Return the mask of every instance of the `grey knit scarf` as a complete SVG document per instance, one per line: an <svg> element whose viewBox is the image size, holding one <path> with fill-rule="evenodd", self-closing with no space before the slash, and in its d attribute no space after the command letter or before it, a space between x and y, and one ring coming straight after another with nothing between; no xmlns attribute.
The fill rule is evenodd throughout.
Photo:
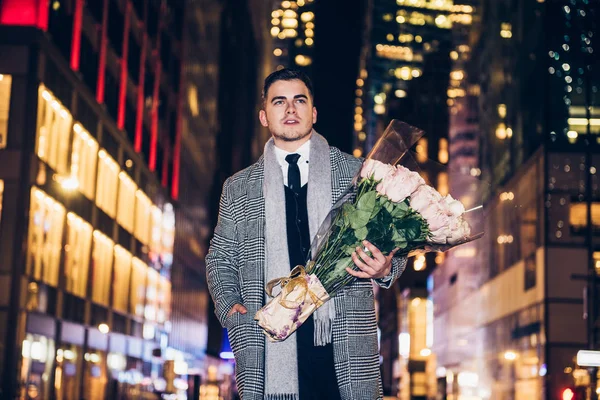
<svg viewBox="0 0 600 400"><path fill-rule="evenodd" d="M266 224L266 257L265 282L280 277L289 275L290 269L286 225L285 197L282 171L275 154L273 138L265 144L264 155L264 178L263 189L265 200ZM312 241L321 224L327 216L332 204L330 150L326 140L313 130L310 145L310 152L307 203L310 235ZM265 354L265 400L298 400L298 379L296 337L294 333L282 342L271 342L266 339ZM332 325L335 314L334 300L332 298L314 313L315 333L315 345L324 345L332 342Z"/></svg>

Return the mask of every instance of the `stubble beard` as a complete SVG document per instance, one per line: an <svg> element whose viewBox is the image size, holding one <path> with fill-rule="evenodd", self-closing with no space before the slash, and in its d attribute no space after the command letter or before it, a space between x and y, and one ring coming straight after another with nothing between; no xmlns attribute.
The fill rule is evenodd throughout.
<svg viewBox="0 0 600 400"><path fill-rule="evenodd" d="M281 133L277 132L271 132L274 137L280 140L287 142L293 142L301 140L307 137L312 131L312 126L305 132L300 133L294 132L285 132Z"/></svg>

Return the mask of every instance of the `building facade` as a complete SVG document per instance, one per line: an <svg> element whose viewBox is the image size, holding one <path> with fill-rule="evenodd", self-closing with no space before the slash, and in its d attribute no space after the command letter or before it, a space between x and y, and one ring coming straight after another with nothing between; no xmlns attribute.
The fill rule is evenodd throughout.
<svg viewBox="0 0 600 400"><path fill-rule="evenodd" d="M109 0L94 2L74 1L0 1L0 45L3 56L0 62L0 177L2 192L0 231L2 296L0 300L0 398L153 398L157 392L172 393L184 398L198 381L188 381L189 367L199 372L198 362L207 346L205 342L190 343L184 339L202 331L206 313L198 312L204 287L198 245L189 239L197 234L189 229L196 219L180 200L182 121L182 76L184 9L181 2Z"/></svg>
<svg viewBox="0 0 600 400"><path fill-rule="evenodd" d="M466 125L450 136L450 147L459 154L456 162L473 176L479 176L490 185L481 195L486 213L484 238L453 250L433 274L434 330L433 352L437 358L438 392L442 399L463 396L484 399L557 399L570 390L576 393L591 392L598 377L576 364L576 351L592 347L593 329L583 316L598 307L598 300L584 294L587 283L576 276L591 277L600 274L597 229L600 222L593 211L598 201L598 183L596 173L599 161L597 115L599 76L593 66L598 64L594 40L597 30L598 8L596 3L584 1L539 1L535 2L483 1L475 40L469 43L473 56L466 66L466 92L476 98L476 107L466 109L477 119L479 155L474 161L463 149L472 140L459 133L472 130Z"/></svg>

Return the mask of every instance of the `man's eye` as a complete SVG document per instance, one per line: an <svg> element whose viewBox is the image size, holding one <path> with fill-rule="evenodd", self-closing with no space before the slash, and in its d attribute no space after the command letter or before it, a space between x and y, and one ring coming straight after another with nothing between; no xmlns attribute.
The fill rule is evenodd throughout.
<svg viewBox="0 0 600 400"><path fill-rule="evenodd" d="M299 99L297 100L299 103L303 103L302 104L306 102L305 99Z"/></svg>
<svg viewBox="0 0 600 400"><path fill-rule="evenodd" d="M283 103L283 101L279 100L274 102L275 105L279 105Z"/></svg>

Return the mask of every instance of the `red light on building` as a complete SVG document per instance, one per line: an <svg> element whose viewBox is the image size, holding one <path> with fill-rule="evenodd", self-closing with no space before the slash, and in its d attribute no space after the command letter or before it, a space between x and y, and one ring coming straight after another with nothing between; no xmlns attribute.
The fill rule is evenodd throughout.
<svg viewBox="0 0 600 400"><path fill-rule="evenodd" d="M35 26L47 32L48 26L49 0L4 0L0 2L0 24L7 25Z"/></svg>
<svg viewBox="0 0 600 400"><path fill-rule="evenodd" d="M81 42L82 22L83 8L83 4L84 0L76 0L75 7L73 26L73 30L71 48L71 58L70 62L71 68L75 71L79 71L80 62Z"/></svg>

